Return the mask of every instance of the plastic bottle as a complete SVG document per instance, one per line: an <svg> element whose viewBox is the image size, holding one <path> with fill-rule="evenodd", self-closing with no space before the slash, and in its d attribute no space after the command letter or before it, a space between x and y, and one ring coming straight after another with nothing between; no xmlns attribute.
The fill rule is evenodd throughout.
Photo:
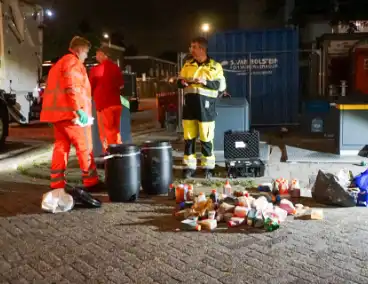
<svg viewBox="0 0 368 284"><path fill-rule="evenodd" d="M177 186L175 190L176 202L176 203L180 203L185 201L185 197L184 192L185 194L185 189L183 184L181 184Z"/></svg>
<svg viewBox="0 0 368 284"><path fill-rule="evenodd" d="M215 210L211 210L209 211L208 212L208 219L212 220L216 219L217 221L216 216L216 211Z"/></svg>
<svg viewBox="0 0 368 284"><path fill-rule="evenodd" d="M257 212L257 210L253 208L248 212L247 217L247 223L249 226L253 226L256 216Z"/></svg>
<svg viewBox="0 0 368 284"><path fill-rule="evenodd" d="M296 210L294 206L291 201L290 201L286 199L282 199L279 206L280 208L285 210L287 213L292 215L296 213Z"/></svg>
<svg viewBox="0 0 368 284"><path fill-rule="evenodd" d="M219 202L219 197L217 192L216 189L213 189L211 193L210 197L215 205L216 204Z"/></svg>
<svg viewBox="0 0 368 284"><path fill-rule="evenodd" d="M201 229L202 229L200 224L198 224L196 220L188 219L185 220L181 222L183 231L184 230L193 231L201 231Z"/></svg>
<svg viewBox="0 0 368 284"><path fill-rule="evenodd" d="M229 222L228 220L228 227L237 227L242 225L243 223L244 225L245 220L244 218L234 217L233 216L230 220Z"/></svg>
<svg viewBox="0 0 368 284"><path fill-rule="evenodd" d="M289 188L288 180L284 179L282 179L279 185L279 191L280 195L284 195L288 194Z"/></svg>
<svg viewBox="0 0 368 284"><path fill-rule="evenodd" d="M279 191L278 189L274 189L272 192L272 203L277 204L279 204L281 200L280 193L279 195Z"/></svg>
<svg viewBox="0 0 368 284"><path fill-rule="evenodd" d="M223 188L223 194L228 195L226 196L231 196L232 194L232 188L230 184L229 180L226 180L225 184Z"/></svg>
<svg viewBox="0 0 368 284"><path fill-rule="evenodd" d="M264 227L266 230L266 231L270 232L278 229L279 227L279 223L276 221L269 218L267 218L264 222Z"/></svg>
<svg viewBox="0 0 368 284"><path fill-rule="evenodd" d="M189 184L187 188L186 200L191 201L195 200L194 199L194 192L193 185Z"/></svg>
<svg viewBox="0 0 368 284"><path fill-rule="evenodd" d="M257 210L253 225L256 228L260 228L264 226L264 220L262 212L258 211Z"/></svg>
<svg viewBox="0 0 368 284"><path fill-rule="evenodd" d="M251 200L248 198L244 196L240 197L238 199L237 205L240 206L250 208L251 206Z"/></svg>
<svg viewBox="0 0 368 284"><path fill-rule="evenodd" d="M299 203L301 194L299 180L295 179L293 179L291 183L289 191L291 196L291 199L294 204Z"/></svg>
<svg viewBox="0 0 368 284"><path fill-rule="evenodd" d="M199 194L197 200L197 202L205 202L207 200L205 195L203 192Z"/></svg>
<svg viewBox="0 0 368 284"><path fill-rule="evenodd" d="M234 216L237 217L245 218L246 217L249 210L245 207L241 206L236 206L234 212Z"/></svg>
<svg viewBox="0 0 368 284"><path fill-rule="evenodd" d="M169 200L174 200L176 199L175 190L175 186L172 184L171 183L169 187L168 196Z"/></svg>
<svg viewBox="0 0 368 284"><path fill-rule="evenodd" d="M203 220L199 222L199 224L202 228L202 229L206 230L210 230L211 231L217 228L217 220L215 219L205 219L207 220Z"/></svg>

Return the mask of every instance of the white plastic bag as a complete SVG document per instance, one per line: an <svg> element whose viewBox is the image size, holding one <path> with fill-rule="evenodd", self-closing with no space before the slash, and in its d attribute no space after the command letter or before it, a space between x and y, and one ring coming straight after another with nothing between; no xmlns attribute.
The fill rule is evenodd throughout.
<svg viewBox="0 0 368 284"><path fill-rule="evenodd" d="M57 213L70 211L74 206L74 201L73 197L69 194L65 192L64 188L60 188L48 192L43 195L42 199L41 208L45 211L53 213Z"/></svg>
<svg viewBox="0 0 368 284"><path fill-rule="evenodd" d="M352 175L350 171L346 169L341 169L336 175L338 179L338 183L343 187L346 188L350 186L351 182L351 177Z"/></svg>
<svg viewBox="0 0 368 284"><path fill-rule="evenodd" d="M258 197L254 202L254 207L255 207L257 211L263 211L267 209L268 207L269 202L267 201L266 197L262 196Z"/></svg>
<svg viewBox="0 0 368 284"><path fill-rule="evenodd" d="M269 208L263 212L263 216L266 220L268 218L274 221L279 221L280 223L286 221L287 217L287 211L277 206L273 207L275 208Z"/></svg>

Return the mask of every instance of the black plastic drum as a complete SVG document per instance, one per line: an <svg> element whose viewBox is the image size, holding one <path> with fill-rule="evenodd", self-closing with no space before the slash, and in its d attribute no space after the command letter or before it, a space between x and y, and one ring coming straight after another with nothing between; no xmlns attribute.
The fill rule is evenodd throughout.
<svg viewBox="0 0 368 284"><path fill-rule="evenodd" d="M169 186L172 182L173 178L172 167L173 169L172 147L169 142L160 141L156 142L151 142L149 141L142 144L141 147L141 165L142 187L144 191L148 194L155 195L160 195L167 194Z"/></svg>
<svg viewBox="0 0 368 284"><path fill-rule="evenodd" d="M107 188L110 201L115 202L127 202L134 201L138 199L141 183L140 155L140 151L138 146L130 144L118 144L108 146L108 156L106 157L105 172L105 181Z"/></svg>

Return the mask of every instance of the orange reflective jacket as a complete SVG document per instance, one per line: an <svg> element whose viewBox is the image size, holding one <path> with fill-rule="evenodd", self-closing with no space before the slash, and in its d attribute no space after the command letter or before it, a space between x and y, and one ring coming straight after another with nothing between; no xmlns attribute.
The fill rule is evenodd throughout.
<svg viewBox="0 0 368 284"><path fill-rule="evenodd" d="M89 115L91 115L91 89L90 84L86 70L82 62L78 59L76 55L71 53L62 57L51 69L48 76L46 87L43 97L43 101L42 110L40 116L41 121L51 123L73 119L77 116L76 111L80 109L84 110Z"/></svg>

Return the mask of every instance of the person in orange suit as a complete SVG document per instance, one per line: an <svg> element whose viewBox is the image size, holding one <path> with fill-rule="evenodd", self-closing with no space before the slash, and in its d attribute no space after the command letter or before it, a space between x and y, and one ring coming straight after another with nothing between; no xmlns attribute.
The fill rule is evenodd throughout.
<svg viewBox="0 0 368 284"><path fill-rule="evenodd" d="M99 133L104 153L106 153L109 145L122 143L120 131L120 124L122 108L120 97L121 91L124 86L124 82L122 73L118 65L109 59L109 52L107 48L103 47L96 51L96 60L100 63L90 70L90 76L89 76L92 89L92 95L95 103L97 114Z"/></svg>
<svg viewBox="0 0 368 284"><path fill-rule="evenodd" d="M52 189L61 188L65 188L66 182L65 175L71 144L75 147L80 166L82 173L83 184L86 190L93 191L98 191L103 189L103 184L99 181L94 160L92 140L91 126L86 126L92 114L91 103L91 89L86 69L83 63L87 57L91 45L88 40L81 37L75 37L70 41L69 53L58 60L56 64L50 69L45 90L43 97L43 103L40 118L41 122L47 122L53 124L55 140L51 168L51 182L50 186ZM82 126L75 124L78 118Z"/></svg>

